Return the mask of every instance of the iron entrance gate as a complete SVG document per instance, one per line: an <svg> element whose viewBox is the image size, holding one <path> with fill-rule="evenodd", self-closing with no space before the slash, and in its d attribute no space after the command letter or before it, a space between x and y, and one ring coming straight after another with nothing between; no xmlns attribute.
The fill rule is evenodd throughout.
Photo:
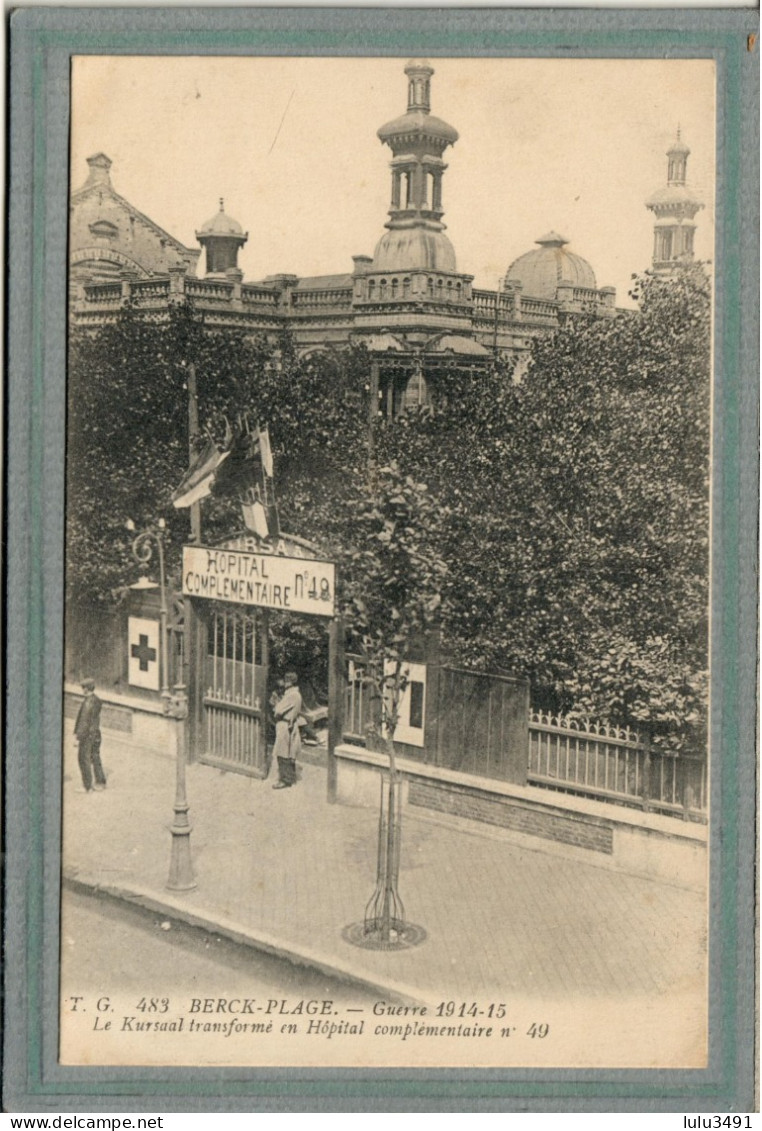
<svg viewBox="0 0 762 1131"><path fill-rule="evenodd" d="M320 617L327 623L329 639L329 756L340 739L340 676L343 664L343 636L335 608L335 565L310 556L313 547L294 536L281 535L276 552L263 553L259 540L248 536L231 538L226 546L208 547L196 544L183 547L183 593L189 600L187 609L189 712L189 750L191 758L223 769L265 778L268 770L268 621L271 611ZM335 770L329 757L329 795L335 793Z"/></svg>
<svg viewBox="0 0 762 1131"><path fill-rule="evenodd" d="M268 659L266 614L259 614L209 602L195 602L197 613L196 633L198 668L196 677L195 748L200 762L262 778L267 774L266 712Z"/></svg>

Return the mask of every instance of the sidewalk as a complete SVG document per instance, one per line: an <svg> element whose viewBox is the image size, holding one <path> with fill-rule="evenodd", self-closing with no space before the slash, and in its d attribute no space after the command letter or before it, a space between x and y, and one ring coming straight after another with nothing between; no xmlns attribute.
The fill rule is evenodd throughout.
<svg viewBox="0 0 762 1131"><path fill-rule="evenodd" d="M418 947L394 952L364 950L344 940L341 929L360 920L375 883L377 814L372 810L327 804L325 769L305 764L297 788L273 792L271 783L200 765L189 766L187 777L196 889L186 894L166 891L175 771L173 760L106 737L102 753L109 784L105 792L82 793L70 725L67 721L64 792L64 877L68 883L107 891L261 949L365 985L382 995L416 1001L514 996L562 1000L633 996L646 999L692 990L705 963L706 903L700 893L615 873L566 857L535 838L519 838L477 825L439 823L407 808L403 821L400 890L408 920L425 928L427 939Z"/></svg>

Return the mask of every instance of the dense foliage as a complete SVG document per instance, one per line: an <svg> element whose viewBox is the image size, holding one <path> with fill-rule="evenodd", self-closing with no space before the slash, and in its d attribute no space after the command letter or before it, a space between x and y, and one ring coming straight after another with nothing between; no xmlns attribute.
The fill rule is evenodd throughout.
<svg viewBox="0 0 762 1131"><path fill-rule="evenodd" d="M647 276L635 283L640 313L623 313L609 321L575 322L536 342L528 372L520 384L508 383L496 372L479 377L451 376L445 405L426 419L405 419L387 433L387 447L414 466L450 508L441 553L450 566L444 592L444 626L449 649L468 666L529 674L535 703L617 723L646 726L655 744L672 749L704 745L708 621L710 388L710 291L705 273L699 265L669 278Z"/></svg>
<svg viewBox="0 0 762 1131"><path fill-rule="evenodd" d="M187 536L187 515L174 513L168 498L188 464L185 381L191 360L198 374L200 419L217 433L242 410L271 429L283 528L313 539L341 565L344 604L357 638L395 660L404 656L406 643L436 615L452 658L471 667L527 674L536 704L648 729L655 743L671 749L702 748L706 713L709 494L710 296L706 273L697 265L669 278L647 276L634 283L641 309L606 320L574 321L536 342L525 378L514 383L503 367L471 372L454 365L438 374L436 407L374 424L374 460L368 460L368 355L362 348L298 359L287 337L274 349L265 342L210 333L188 308L175 309L167 323L149 322L128 308L111 327L73 335L70 370L70 466L68 513L69 591L107 599L112 590L133 579L124 520L129 514L139 525L161 513L170 518L173 553ZM223 499L204 502L205 541L240 526L239 512ZM290 645L316 652L308 632L289 628Z"/></svg>
<svg viewBox="0 0 762 1131"><path fill-rule="evenodd" d="M367 354L362 350L298 360L287 336L277 346L239 334L210 332L188 305L171 308L168 320L147 318L131 307L121 310L115 322L92 332L75 330L70 343L69 374L67 540L67 594L70 600L111 601L115 591L136 578L138 570L130 554L131 537L124 527L129 517L140 530L161 514L168 522L169 572L178 570L180 546L188 539L188 511L173 508L170 496L189 466L187 369L196 366L199 424L220 441L227 422L247 413L253 426L267 423L276 457L282 525L307 537L323 528L325 510L335 496L337 481L344 481L345 461L356 462L355 452L365 444L355 422L365 414ZM212 497L203 503L204 537L212 542L242 528L240 508L234 498Z"/></svg>

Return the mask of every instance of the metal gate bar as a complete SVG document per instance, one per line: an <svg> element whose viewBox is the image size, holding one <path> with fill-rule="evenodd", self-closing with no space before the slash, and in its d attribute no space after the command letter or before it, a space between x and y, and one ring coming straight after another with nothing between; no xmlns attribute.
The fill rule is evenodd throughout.
<svg viewBox="0 0 762 1131"><path fill-rule="evenodd" d="M201 742L200 762L252 776L264 777L267 769L266 755L265 720L257 690L257 621L254 615L236 610L216 609L210 613L206 636L206 671L203 683Z"/></svg>

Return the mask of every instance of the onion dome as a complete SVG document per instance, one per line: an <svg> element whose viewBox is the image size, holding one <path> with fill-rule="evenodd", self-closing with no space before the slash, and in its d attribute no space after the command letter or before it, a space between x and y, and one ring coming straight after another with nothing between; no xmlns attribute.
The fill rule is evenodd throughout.
<svg viewBox="0 0 762 1131"><path fill-rule="evenodd" d="M519 283L525 295L551 300L555 299L558 285L566 282L582 288L596 289L597 285L593 268L583 257L564 249L569 241L557 233L552 231L535 241L540 247L519 257L508 267L505 284Z"/></svg>
<svg viewBox="0 0 762 1131"><path fill-rule="evenodd" d="M394 227L383 235L376 246L373 259L373 271L389 271L412 270L419 268L451 272L456 272L456 260L454 247L444 232L422 227L402 228Z"/></svg>
<svg viewBox="0 0 762 1131"><path fill-rule="evenodd" d="M224 201L221 197L219 210L196 234L196 238L206 250L206 274L221 275L232 269L237 270L237 259L238 251L248 239L248 233L244 232L241 225L224 211Z"/></svg>

